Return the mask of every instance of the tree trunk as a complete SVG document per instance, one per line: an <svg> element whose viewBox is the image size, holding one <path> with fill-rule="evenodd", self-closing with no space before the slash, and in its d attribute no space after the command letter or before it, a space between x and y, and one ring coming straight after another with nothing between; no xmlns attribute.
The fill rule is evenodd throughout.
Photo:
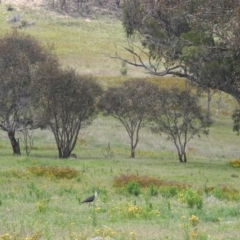
<svg viewBox="0 0 240 240"><path fill-rule="evenodd" d="M180 163L186 163L187 161L186 153L185 152L183 153L178 153Z"/></svg>
<svg viewBox="0 0 240 240"><path fill-rule="evenodd" d="M15 155L21 155L20 149L19 140L16 140L15 137L15 131L11 132L8 132L8 136L10 140L12 147L14 156Z"/></svg>
<svg viewBox="0 0 240 240"><path fill-rule="evenodd" d="M64 159L68 158L71 154L72 151L68 150L70 149L63 149L60 147L58 147L58 154L59 152L58 157Z"/></svg>
<svg viewBox="0 0 240 240"><path fill-rule="evenodd" d="M131 158L135 158L135 149L133 148L131 148Z"/></svg>

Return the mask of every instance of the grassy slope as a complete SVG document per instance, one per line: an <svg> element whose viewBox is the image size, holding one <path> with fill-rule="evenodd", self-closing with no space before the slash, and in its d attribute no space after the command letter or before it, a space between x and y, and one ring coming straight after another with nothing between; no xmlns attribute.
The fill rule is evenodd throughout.
<svg viewBox="0 0 240 240"><path fill-rule="evenodd" d="M102 76L113 76L120 75L121 62L108 57L105 55L114 55L117 47L121 53L121 49L125 44L125 38L121 22L113 18L112 19L104 18L99 20L77 19L68 18L41 10L32 11L26 8L18 10L26 21L33 21L37 24L33 27L27 28L19 31L31 34L47 45L54 46L55 52L65 66L70 66L76 69L82 73L87 73ZM17 12L6 12L5 8L2 4L0 7L1 14L0 19L0 28L3 33L10 30L10 26L6 23L5 18L16 13ZM131 75L136 75L134 69L130 68L129 70Z"/></svg>
<svg viewBox="0 0 240 240"><path fill-rule="evenodd" d="M0 217L1 221L0 234L12 234L16 233L23 237L32 235L38 231L42 234L42 239L87 239L82 235L93 236L93 232L105 226L109 226L117 232L113 239L134 239L132 232L137 232L137 239L145 240L149 239L188 239L184 233L191 230L190 226L186 223L192 214L197 215L201 221L198 227L203 239L238 239L240 226L239 216L240 210L237 202L217 199L212 196L208 197L204 194L204 206L202 210L194 210L179 202L177 197L173 198L165 198L160 195L150 198L153 208L160 211L160 216L149 220L142 218L130 218L122 217L116 212L111 216L107 213L122 202L135 203L139 206L146 207L147 189L138 197L132 197L123 190L116 189L112 185L114 177L124 173L155 176L162 179L187 183L197 190L209 186L225 185L240 190L238 176L239 170L231 168L228 164L230 160L239 156L239 138L231 130L231 120L229 114L234 106L233 102L228 96L224 96L222 104L224 105L210 130L210 136L206 138L195 139L189 143L189 163L184 165L178 163L173 145L166 140L166 138L153 135L147 130L142 130L136 159L132 160L128 158L129 152L128 137L121 125L113 119L99 116L92 125L80 132L85 144L78 143L75 150L79 159L63 161L55 158L57 154L53 137L48 131L36 131L35 136L35 144L30 157L12 157L6 133L0 132L0 164L1 168L0 175ZM105 86L114 85L116 80L113 76L119 75L120 63L105 57L102 53L109 54L114 51L114 43L118 45L124 44L124 35L119 21L104 19L92 22L48 16L45 12L33 13L25 9L24 18L36 21L36 26L22 31L32 34L48 45L54 43L56 53L60 58L63 64L77 68L81 72L85 72L100 75ZM28 166L48 165L69 166L79 171L80 175L72 180L60 180L35 177L27 171ZM100 195L96 205L101 208L96 213L97 226L93 226L94 213L92 208L77 203L92 192L96 188L100 189ZM4 19L9 13L4 11L4 6L0 5L0 29L2 33L10 30ZM46 212L39 212L39 205L47 199ZM105 158L108 152L107 147L109 142L113 155L112 159ZM217 98L213 99L213 111L215 111ZM134 75L138 70L130 69L130 75ZM186 221L180 217L186 216Z"/></svg>

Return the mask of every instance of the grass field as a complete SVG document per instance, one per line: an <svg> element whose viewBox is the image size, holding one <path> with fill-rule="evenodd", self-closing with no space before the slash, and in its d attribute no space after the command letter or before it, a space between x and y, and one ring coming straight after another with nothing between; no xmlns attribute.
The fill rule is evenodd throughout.
<svg viewBox="0 0 240 240"><path fill-rule="evenodd" d="M57 153L53 137L49 131L35 131L34 148L29 156L13 157L6 136L1 132L0 184L1 188L0 199L0 216L1 222L0 239L90 239L97 236L108 237L115 239L137 239L141 240L160 239L239 239L240 221L239 168L233 168L230 164L230 160L236 159L239 155L239 137L235 136L231 131L227 117L221 117L222 121L218 121L217 126L213 127L209 138L201 138L190 143L188 153L189 161L186 165L179 163L173 146L162 137L152 135L147 129L141 132L136 159L129 159L129 153L128 138L120 124L112 119L105 119L99 116L92 125L82 131L79 141L74 151L77 155L77 159L60 160L56 158ZM124 183L120 187L114 185L114 179L124 174L127 177L139 179L148 182L150 177L163 181L163 185L159 186L155 184L140 188L140 194L135 196L135 187ZM56 176L50 171L53 166L68 172L67 167L79 173L71 179ZM79 203L86 197L92 195L95 189L99 189L99 196L94 207ZM46 175L35 176L44 165ZM201 208L197 205L199 198L203 200ZM187 185L186 189L180 187ZM31 167L36 170L31 172Z"/></svg>
<svg viewBox="0 0 240 240"><path fill-rule="evenodd" d="M21 8L14 11L6 11L6 7L4 5L0 5L0 28L1 34L11 30L12 25L7 23L5 19L15 14L20 14L23 20L28 22L35 21L35 26L20 29L17 31L29 34L35 37L45 45L49 46L53 46L55 52L63 65L72 67L76 69L81 73L91 74L101 76L120 76L121 61L107 57L110 56L114 56L117 49L124 57L128 56L122 47L126 45L124 30L120 21L114 18L104 18L92 20L88 19L76 19L58 15L52 12L47 12L44 10L39 10L33 11L26 8ZM143 71L136 70L136 69L128 65L128 74L133 76L143 74Z"/></svg>
<svg viewBox="0 0 240 240"><path fill-rule="evenodd" d="M238 240L240 235L240 204L239 169L231 166L229 161L240 158L240 139L232 130L231 112L237 105L230 96L223 95L220 110L214 121L208 137L195 138L188 144L188 164L179 164L174 146L163 136L154 135L147 129L142 129L135 159L129 158L130 148L128 136L121 124L112 118L105 118L99 114L92 125L82 130L74 152L78 159L57 160L57 149L51 132L38 130L34 132L34 145L29 157L24 154L23 145L21 157L13 156L9 141L5 132L0 132L0 239L8 240L65 239L83 240L99 237L103 239L128 240L203 240L207 239L222 240ZM99 19L92 21L81 19L68 19L41 11L33 12L27 9L21 9L26 20L36 20L36 26L22 30L33 35L46 44L54 44L56 53L64 65L70 65L80 72L95 74L104 88L120 83L127 78L120 77L120 63L104 56L115 51L114 45L124 45L124 34L120 22L115 19ZM11 29L4 19L10 14L3 5L0 5L0 29L3 34ZM94 207L87 204L80 204L83 199L93 194L95 189L100 192ZM129 67L128 76L144 76L143 72ZM219 98L216 93L212 101L212 112L214 116ZM155 79L159 84L166 85L166 78ZM176 86L178 79L171 78L171 84ZM203 96L203 107L207 101Z"/></svg>

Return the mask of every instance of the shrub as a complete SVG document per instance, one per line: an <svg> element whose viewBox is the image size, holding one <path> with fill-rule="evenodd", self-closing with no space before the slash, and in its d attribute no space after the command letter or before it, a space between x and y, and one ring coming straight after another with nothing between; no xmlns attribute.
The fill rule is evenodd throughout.
<svg viewBox="0 0 240 240"><path fill-rule="evenodd" d="M188 189L185 193L184 198L184 202L186 202L189 208L192 208L196 207L197 209L201 209L203 205L203 200L201 195L200 195L196 192L191 189Z"/></svg>
<svg viewBox="0 0 240 240"><path fill-rule="evenodd" d="M233 188L227 187L228 186L224 186L222 187L218 187L213 190L213 195L217 198L221 200L225 199L227 200L231 200L238 201L240 198L239 191Z"/></svg>
<svg viewBox="0 0 240 240"><path fill-rule="evenodd" d="M140 193L140 184L137 182L129 182L126 186L126 188L127 192L133 195L138 196Z"/></svg>
<svg viewBox="0 0 240 240"><path fill-rule="evenodd" d="M179 190L179 188L175 186L171 186L167 187L164 187L160 189L160 194L161 192L162 196L167 198L176 196L178 194Z"/></svg>
<svg viewBox="0 0 240 240"><path fill-rule="evenodd" d="M53 178L62 179L71 179L77 176L79 172L74 169L68 167L62 168L60 168L56 166L35 166L33 167L28 168L28 172L29 171L33 174L37 176L41 176Z"/></svg>
<svg viewBox="0 0 240 240"><path fill-rule="evenodd" d="M204 189L204 193L208 196L212 195L217 198L221 200L231 200L236 201L240 200L240 196L239 191L231 187L227 186L221 186L215 187L211 186L209 187L205 186Z"/></svg>
<svg viewBox="0 0 240 240"><path fill-rule="evenodd" d="M151 185L149 189L149 192L150 196L157 196L158 194L158 188L153 185Z"/></svg>

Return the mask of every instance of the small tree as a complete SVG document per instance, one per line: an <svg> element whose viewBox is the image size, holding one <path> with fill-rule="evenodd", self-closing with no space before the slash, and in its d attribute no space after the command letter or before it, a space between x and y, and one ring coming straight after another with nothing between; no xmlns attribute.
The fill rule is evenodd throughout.
<svg viewBox="0 0 240 240"><path fill-rule="evenodd" d="M52 132L53 132L57 146L59 158L68 158L75 146L80 129L90 124L97 112L96 105L97 98L101 93L101 88L95 81L93 77L89 76L79 75L72 69L62 70L53 62L48 64L44 64L38 71L42 71L42 74L37 74L37 79L36 84L38 84L37 89L40 94L36 93L37 96L36 101L36 105L39 109L40 122L39 126L44 127L49 127Z"/></svg>
<svg viewBox="0 0 240 240"><path fill-rule="evenodd" d="M186 146L189 141L196 135L200 136L200 133L207 135L209 131L207 128L210 124L209 118L202 114L201 108L198 103L198 97L192 94L191 94L189 90L183 90L176 88L169 89L165 89L160 91L159 96L157 100L157 106L154 110L151 119L153 120L153 124L151 128L152 132L157 133L165 133L170 141L172 141L177 149L179 160L181 162L187 162L186 150Z"/></svg>
<svg viewBox="0 0 240 240"><path fill-rule="evenodd" d="M131 157L134 158L135 156L135 150L139 141L139 132L142 127L144 127L148 120L148 115L151 113L154 102L157 95L157 89L155 85L148 82L142 79L137 79L133 80L129 80L125 82L119 87L109 88L101 99L99 105L99 106L105 116L110 115L119 120L125 128L127 132L130 139L131 151Z"/></svg>

